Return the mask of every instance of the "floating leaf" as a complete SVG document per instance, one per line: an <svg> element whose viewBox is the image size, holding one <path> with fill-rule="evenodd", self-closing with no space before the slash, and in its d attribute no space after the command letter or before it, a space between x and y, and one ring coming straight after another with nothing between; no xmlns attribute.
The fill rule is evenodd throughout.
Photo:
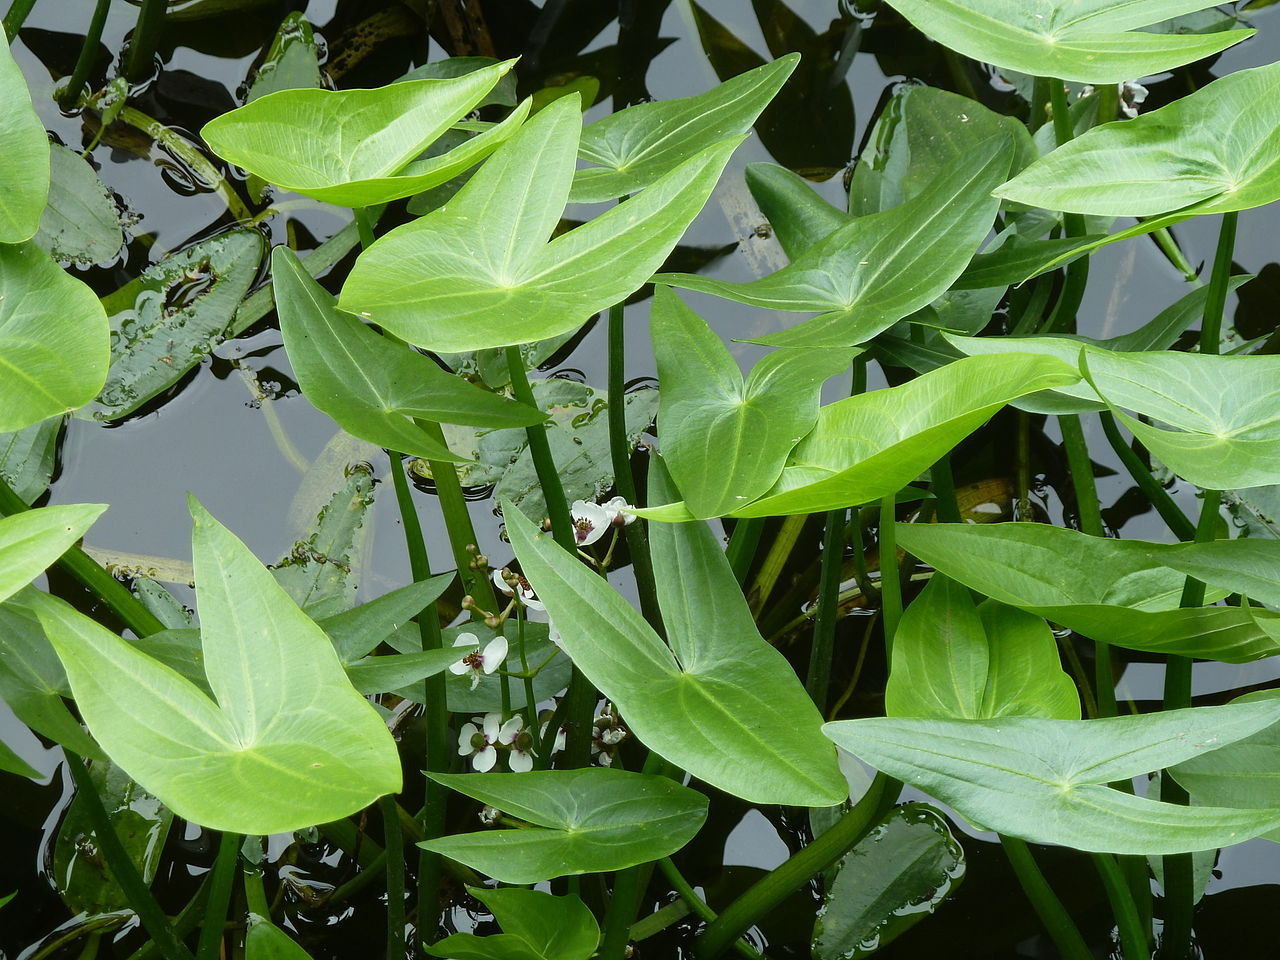
<svg viewBox="0 0 1280 960"><path fill-rule="evenodd" d="M311 960L310 955L286 933L265 919L251 913L249 928L245 938L245 960Z"/></svg>
<svg viewBox="0 0 1280 960"><path fill-rule="evenodd" d="M0 476L23 502L29 505L35 502L47 488L53 475L58 436L64 421L62 417L51 417L17 431L0 435Z"/></svg>
<svg viewBox="0 0 1280 960"><path fill-rule="evenodd" d="M115 202L89 163L73 150L56 143L51 145L51 184L48 198L34 242L56 259L73 261L83 264L103 263L115 259L123 244L123 235Z"/></svg>
<svg viewBox="0 0 1280 960"><path fill-rule="evenodd" d="M1017 0L889 0L890 5L929 37L969 57L1023 73L1094 84L1113 83L1162 72L1213 55L1253 35L1253 29L1223 33L1177 35L1139 31L1135 29L1213 5L1211 0L1041 0L1033 4Z"/></svg>
<svg viewBox="0 0 1280 960"><path fill-rule="evenodd" d="M855 219L824 237L782 270L754 281L736 283L688 274L659 274L655 280L674 286L709 293L754 306L789 311L818 312L822 315L779 333L751 340L772 346L847 347L865 342L942 294L959 276L987 234L998 203L989 193L1007 175L1011 158L1011 140L1004 132L987 140L934 179L927 189L895 208Z"/></svg>
<svg viewBox="0 0 1280 960"><path fill-rule="evenodd" d="M588 960L596 951L600 936L599 927L590 911L576 895L556 896L537 890L472 887L468 891L488 907L504 933L482 937L466 933L454 934L424 948L429 955L457 960Z"/></svg>
<svg viewBox="0 0 1280 960"><path fill-rule="evenodd" d="M813 734L821 720L783 656L760 639L742 595L715 538L702 522L654 529L655 565L666 572L661 603L674 647L669 648L613 588L513 510L505 510L507 530L523 569L562 635L562 645L575 664L622 712L630 729L648 747L700 779L752 802L823 806L841 802L848 790L834 757Z"/></svg>
<svg viewBox="0 0 1280 960"><path fill-rule="evenodd" d="M38 593L33 605L66 668L79 708L109 757L181 817L214 829L253 834L286 832L343 817L401 786L401 771L394 741L378 714L350 685L329 639L295 604L243 544L192 500L194 556L206 670L216 703L188 681L60 601Z"/></svg>
<svg viewBox="0 0 1280 960"><path fill-rule="evenodd" d="M1237 71L1159 109L1130 120L1104 124L1062 145L999 188L997 194L1010 200L1051 209L1112 216L1148 217L1177 210L1198 215L1242 210L1280 200L1280 62ZM1247 30L1194 38L1160 38L1237 41L1251 34Z"/></svg>
<svg viewBox="0 0 1280 960"><path fill-rule="evenodd" d="M567 771L535 771L526 773L426 774L433 780L533 825L526 829L484 831L425 840L419 846L458 861L505 883L526 884L562 876L617 870L672 854L693 838L706 818L707 797L665 778L619 770L587 769Z"/></svg>
<svg viewBox="0 0 1280 960"><path fill-rule="evenodd" d="M533 396L539 408L548 414L547 429L548 439L567 499L593 500L609 489L614 482L605 394L587 385L558 377L532 382ZM473 434L470 442L451 431L450 445L476 462L459 465L460 482L468 486L496 483L495 496L498 500L511 499L526 515L540 522L548 512L524 430L506 429ZM626 393L624 401L628 448L633 448L658 411L658 390L642 389Z"/></svg>
<svg viewBox="0 0 1280 960"><path fill-rule="evenodd" d="M783 351L771 353L756 364L745 383L738 364L714 332L667 287L658 286L651 314L651 332L660 381L663 387L658 424L665 460L691 512L699 518L720 516L763 495L779 477L790 450L815 426L823 382L848 367L851 352Z"/></svg>
<svg viewBox="0 0 1280 960"><path fill-rule="evenodd" d="M268 94L290 89L322 87L323 79L319 64L319 49L314 37L313 29L303 13L294 11L285 15L264 60L259 67L246 95L246 103L254 101Z"/></svg>
<svg viewBox="0 0 1280 960"><path fill-rule="evenodd" d="M932 717L946 719L985 719L1004 716L1038 716L1080 720L1080 703L1074 682L1061 668L1055 640L1044 619L992 601L975 606L966 587L937 573L907 609L894 636L891 669L885 692L885 714L895 717Z"/></svg>
<svg viewBox="0 0 1280 960"><path fill-rule="evenodd" d="M38 422L73 410L92 400L106 378L109 355L106 315L90 287L64 272L32 242L13 245L0 244L0 432L17 431ZM6 168L14 162L6 157Z"/></svg>
<svg viewBox="0 0 1280 960"><path fill-rule="evenodd" d="M5 200L0 206L0 244L15 244L29 240L37 233L50 188L50 145L44 126L33 107L31 97L21 70L14 60L6 37L0 37L0 96L6 107L0 114L0 154L5 160L0 166L0 194ZM10 268L6 265L0 268L0 274L6 274Z"/></svg>
<svg viewBox="0 0 1280 960"><path fill-rule="evenodd" d="M630 295L661 265L705 202L738 140L723 141L689 158L633 198L547 243L563 212L573 176L581 126L577 100L571 97L556 101L527 123L482 166L446 206L388 233L361 254L343 286L339 307L370 319L402 339L435 351L465 351L547 339L577 328L596 313Z"/></svg>
<svg viewBox="0 0 1280 960"><path fill-rule="evenodd" d="M78 794L69 806L54 841L52 873L59 894L71 912L92 915L130 909L130 902L116 881L101 852L85 799ZM167 835L173 819L173 812L128 777L120 768L102 759L90 765L89 773L101 802L122 845L146 885L155 877Z"/></svg>
<svg viewBox="0 0 1280 960"><path fill-rule="evenodd" d="M134 412L147 401L173 386L220 343L234 320L236 310L256 276L264 251L263 237L257 230L233 230L195 245L146 269L141 275L102 300L111 325L111 369L98 398L79 415L112 421Z"/></svg>
<svg viewBox="0 0 1280 960"><path fill-rule="evenodd" d="M697 96L637 104L613 113L583 129L578 156L592 165L576 171L568 202L587 203L611 200L637 192L693 155L725 139L745 134L793 71L801 56L791 54L751 70Z"/></svg>
<svg viewBox="0 0 1280 960"><path fill-rule="evenodd" d="M961 884L965 869L964 853L941 814L928 804L909 803L895 808L843 857L834 882L829 885L813 932L812 945L814 960L850 960L870 955L888 944L928 915Z"/></svg>
<svg viewBox="0 0 1280 960"><path fill-rule="evenodd" d="M1133 649L1241 663L1280 652L1280 614L1265 610L1236 607L1179 608L1185 574L1160 562L1162 544L1093 537L1077 531L1035 523L1005 523L997 524L899 524L899 546L955 580L1001 602L1047 618L1095 640ZM1218 576L1215 599L1232 591L1231 581Z"/></svg>
<svg viewBox="0 0 1280 960"><path fill-rule="evenodd" d="M973 824L1032 842L1059 844L1086 851L1144 855L1179 853L1228 846L1280 827L1280 809L1255 810L1175 805L1125 793L1105 785L1176 764L1235 742L1280 721L1280 702L1172 710L1157 714L1082 721L1021 717L980 720L903 719L877 718L829 723L822 729L840 746L871 765L945 802Z"/></svg>
<svg viewBox="0 0 1280 960"><path fill-rule="evenodd" d="M351 434L395 451L446 462L460 459L413 422L413 418L488 427L522 427L542 422L542 413L475 386L441 369L432 359L374 333L358 319L337 309L331 296L311 278L291 250L278 246L272 254L272 269L282 334L297 379L306 397Z"/></svg>
<svg viewBox="0 0 1280 960"><path fill-rule="evenodd" d="M373 89L329 90L293 89L274 92L216 118L205 125L200 136L223 158L280 187L327 202L353 207L369 206L413 195L440 184L481 160L520 124L528 110L513 112L514 122L494 128L492 134L475 138L444 157L412 162L432 142L475 107L515 62L507 61L456 78L416 80Z"/></svg>

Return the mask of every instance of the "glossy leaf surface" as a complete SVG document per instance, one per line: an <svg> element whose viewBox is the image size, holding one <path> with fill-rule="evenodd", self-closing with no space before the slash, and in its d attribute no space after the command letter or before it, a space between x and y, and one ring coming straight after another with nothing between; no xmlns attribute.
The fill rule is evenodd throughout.
<svg viewBox="0 0 1280 960"><path fill-rule="evenodd" d="M539 890L472 887L468 891L485 905L503 929L502 934L481 937L466 933L455 934L424 948L429 955L456 960L587 960L595 953L600 937L599 928L590 910L575 896L554 896Z"/></svg>
<svg viewBox="0 0 1280 960"><path fill-rule="evenodd" d="M15 431L83 406L99 392L107 375L109 349L106 313L88 285L64 272L52 259L32 242L13 245L0 244L0 431Z"/></svg>
<svg viewBox="0 0 1280 960"><path fill-rule="evenodd" d="M658 427L662 437L664 458L691 512L699 518L719 516L760 497L777 480L789 452L817 422L822 383L848 366L851 351L776 351L759 360L744 383L738 363L714 332L667 287L657 287L651 315L651 333L662 391Z"/></svg>
<svg viewBox="0 0 1280 960"><path fill-rule="evenodd" d="M774 346L847 347L863 343L939 296L960 275L988 231L999 202L989 194L1006 176L1011 160L1010 139L1002 133L984 143L931 182L928 188L895 208L855 219L823 238L783 269L755 281L735 283L689 274L659 274L656 280L674 286L709 293L754 306L787 311L818 312L822 315L777 334L756 338L751 341Z"/></svg>
<svg viewBox="0 0 1280 960"><path fill-rule="evenodd" d="M444 182L486 156L486 149L475 153L476 139L457 149L470 152L460 168L442 158L410 163L429 145L484 98L515 61L506 61L456 78L416 80L372 89L341 90L290 89L268 94L208 122L200 134L218 155L278 186L327 202L355 207L372 205L412 195ZM490 150L502 141L501 135L484 142Z"/></svg>
<svg viewBox="0 0 1280 960"><path fill-rule="evenodd" d="M1080 720L1080 703L1074 682L1062 669L1053 635L1043 618L991 601L975 607L967 588L943 575L935 574L922 592L906 609L894 638L891 670L885 692L885 709L888 716L954 719L985 719L1006 716L1036 716Z"/></svg>
<svg viewBox="0 0 1280 960"><path fill-rule="evenodd" d="M576 329L597 312L628 297L659 267L705 202L738 140L722 141L684 161L633 198L547 243L563 212L574 173L581 123L576 96L555 101L529 121L480 168L445 207L387 233L360 256L343 287L339 306L373 321L404 340L435 351L466 351L545 339Z"/></svg>
<svg viewBox="0 0 1280 960"><path fill-rule="evenodd" d="M947 803L974 825L1034 842L1059 844L1086 851L1147 855L1186 852L1231 845L1280 827L1280 809L1255 810L1175 805L1128 794L1105 785L1191 759L1241 739L1280 721L1280 702L1171 710L1159 714L1080 721L1015 716L990 720L953 720L876 718L828 723L823 731L838 744L871 765Z"/></svg>
<svg viewBox="0 0 1280 960"><path fill-rule="evenodd" d="M80 539L96 519L107 509L107 505L89 504L46 506L0 519L0 600L10 597L56 561L66 550Z"/></svg>
<svg viewBox="0 0 1280 960"><path fill-rule="evenodd" d="M991 524L898 524L900 546L950 577L998 601L1035 613L1096 640L1135 649L1241 663L1280 652L1280 616L1270 611L1235 607L1178 608L1186 575L1159 562L1161 544L1091 537L1078 531L1030 522ZM1211 600L1232 591L1231 585L1219 577L1215 585L1222 588Z"/></svg>
<svg viewBox="0 0 1280 960"><path fill-rule="evenodd" d="M927 804L911 803L896 807L842 858L839 872L829 886L813 933L812 946L814 960L853 960L873 953L928 916L961 883L965 868L964 853L941 814Z"/></svg>
<svg viewBox="0 0 1280 960"><path fill-rule="evenodd" d="M272 254L272 270L281 330L296 377L307 398L351 434L392 450L444 462L463 460L413 422L414 418L487 427L522 427L542 422L542 413L471 384L443 370L435 361L375 333L357 318L337 309L332 298L306 271L290 249L278 246Z"/></svg>
<svg viewBox="0 0 1280 960"><path fill-rule="evenodd" d="M821 806L841 802L848 792L834 757L815 735L821 719L783 656L759 638L737 584L713 535L699 522L670 528L668 541L654 541L656 567L672 572L661 579L672 592L660 600L674 644L670 649L620 594L513 510L504 510L508 532L523 569L562 635L562 646L582 672L620 709L633 733L646 745L698 778L752 802ZM713 596L727 605L713 617L690 619L695 604L711 604ZM673 551L680 562L671 567Z"/></svg>
<svg viewBox="0 0 1280 960"><path fill-rule="evenodd" d="M527 773L428 774L433 780L533 825L530 829L495 830L437 838L418 844L507 883L532 883L561 876L615 870L665 856L683 847L698 831L706 817L707 797L665 778L618 770L585 769L569 771L535 771Z"/></svg>
<svg viewBox="0 0 1280 960"><path fill-rule="evenodd" d="M968 57L1028 74L1096 84L1118 82L1157 73L1204 58L1252 36L1252 29L1202 35L1143 32L1136 29L1211 6L1208 0L1035 0L889 0L890 4L929 37Z"/></svg>
<svg viewBox="0 0 1280 960"><path fill-rule="evenodd" d="M791 54L741 74L702 94L678 99L637 104L609 115L583 129L578 156L593 165L576 172L568 201L582 203L609 201L637 192L693 155L722 140L748 133L753 123L793 71L801 55Z"/></svg>
<svg viewBox="0 0 1280 960"><path fill-rule="evenodd" d="M111 759L180 816L209 827L243 833L286 832L345 816L401 786L401 770L393 739L374 709L352 688L328 638L289 598L247 548L192 500L194 557L206 672L216 703L190 682L61 602L41 595L34 606L65 667L80 710Z"/></svg>
<svg viewBox="0 0 1280 960"><path fill-rule="evenodd" d="M101 263L115 258L123 243L123 235L114 200L90 164L74 151L60 144L51 144L51 181L48 202L41 216L40 229L33 241L56 259L73 261L83 264Z"/></svg>
<svg viewBox="0 0 1280 960"><path fill-rule="evenodd" d="M1089 131L1050 153L996 191L1004 198L1050 209L1114 216L1150 217L1198 204L1193 212L1200 215L1248 209L1280 199L1280 62L1234 72L1173 103L1132 120L1106 124ZM1244 38L1245 32L1211 35Z"/></svg>
<svg viewBox="0 0 1280 960"><path fill-rule="evenodd" d="M0 244L15 244L31 239L37 232L50 188L50 145L44 126L32 105L32 99L21 70L13 58L7 37L0 37L0 92L5 108L0 114L0 154L4 159L0 171ZM9 268L0 268L1 275Z"/></svg>

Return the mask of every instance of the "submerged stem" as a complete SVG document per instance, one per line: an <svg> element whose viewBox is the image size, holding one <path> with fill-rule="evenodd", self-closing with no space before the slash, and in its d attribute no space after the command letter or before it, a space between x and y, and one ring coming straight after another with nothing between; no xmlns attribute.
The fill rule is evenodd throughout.
<svg viewBox="0 0 1280 960"><path fill-rule="evenodd" d="M829 511L826 517L822 549L819 593L806 681L806 690L820 712L825 714L834 646L834 637L845 542L844 537L847 509Z"/></svg>
<svg viewBox="0 0 1280 960"><path fill-rule="evenodd" d="M225 923L235 877L242 837L237 834L224 832L220 837L218 850L212 872L208 905L204 913L196 954L196 960L218 960L222 952Z"/></svg>
<svg viewBox="0 0 1280 960"><path fill-rule="evenodd" d="M1092 960L1092 954L1071 917L1040 871L1025 841L1011 836L1000 835L1001 844L1019 881L1032 906L1058 950L1063 960Z"/></svg>
<svg viewBox="0 0 1280 960"><path fill-rule="evenodd" d="M1148 937L1135 902L1120 866L1115 857L1107 853L1093 853L1092 858L1102 880L1119 931L1124 960L1149 960Z"/></svg>

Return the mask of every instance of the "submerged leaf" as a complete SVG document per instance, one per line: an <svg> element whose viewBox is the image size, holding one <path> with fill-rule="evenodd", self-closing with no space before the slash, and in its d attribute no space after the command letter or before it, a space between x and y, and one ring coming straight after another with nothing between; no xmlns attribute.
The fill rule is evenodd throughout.
<svg viewBox="0 0 1280 960"><path fill-rule="evenodd" d="M42 214L39 232L34 239L35 243L55 258L86 264L103 263L117 257L123 243L123 235L115 202L90 164L74 151L60 144L51 144L51 181L48 203Z"/></svg>

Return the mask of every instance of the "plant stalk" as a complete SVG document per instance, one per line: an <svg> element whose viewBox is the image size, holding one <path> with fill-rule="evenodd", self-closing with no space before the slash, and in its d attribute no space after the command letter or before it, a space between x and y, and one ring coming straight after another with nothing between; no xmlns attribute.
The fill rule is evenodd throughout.
<svg viewBox="0 0 1280 960"><path fill-rule="evenodd" d="M9 42L13 41L35 4L36 0L13 0L2 22L3 28Z"/></svg>
<svg viewBox="0 0 1280 960"><path fill-rule="evenodd" d="M1223 317L1230 276L1239 213L1232 211L1222 215L1213 269L1210 280L1199 341L1200 353L1208 355L1217 355L1220 351Z"/></svg>
<svg viewBox="0 0 1280 960"><path fill-rule="evenodd" d="M745 586L745 581L756 552L765 524L765 518L744 518L736 520L726 548L726 555L739 586Z"/></svg>
<svg viewBox="0 0 1280 960"><path fill-rule="evenodd" d="M1075 330L1076 315L1083 298L1088 279L1089 267L1088 257L1083 255L1066 266L1064 282L1057 302L1046 324L1044 332L1070 332ZM1064 82L1051 77L1048 82L1055 136L1058 146L1065 144L1074 137ZM1084 217L1077 213L1063 213L1063 229L1066 237L1083 237L1086 233Z"/></svg>
<svg viewBox="0 0 1280 960"><path fill-rule="evenodd" d="M1195 527L1168 493L1146 467L1131 447L1124 441L1113 414L1109 411L1102 411L1099 416L1106 438L1136 484L1170 529L1179 540L1186 541L1192 540L1195 535Z"/></svg>
<svg viewBox="0 0 1280 960"><path fill-rule="evenodd" d="M845 545L844 532L846 523L847 509L829 511L826 517L821 558L819 594L805 687L820 712L825 714L830 682L831 665L834 652L834 637Z"/></svg>
<svg viewBox="0 0 1280 960"><path fill-rule="evenodd" d="M387 904L386 931L386 960L404 960L406 948L405 933L405 868L403 842L398 806L393 794L379 798L379 806L382 816L384 833Z"/></svg>
<svg viewBox="0 0 1280 960"><path fill-rule="evenodd" d="M1136 905L1121 869L1115 857L1107 853L1096 853L1091 856L1100 875L1119 930L1123 960L1149 960L1148 938Z"/></svg>
<svg viewBox="0 0 1280 960"><path fill-rule="evenodd" d="M61 91L58 97L59 106L66 111L74 108L78 103L96 58L111 0L96 0L95 7L76 63L68 83Z"/></svg>
<svg viewBox="0 0 1280 960"><path fill-rule="evenodd" d="M217 960L221 956L227 914L235 879L239 853L243 838L238 834L223 832L220 837L218 850L213 868L208 905L204 913L196 954L196 960Z"/></svg>
<svg viewBox="0 0 1280 960"><path fill-rule="evenodd" d="M1032 906L1058 950L1062 960L1092 960L1092 954L1071 917L1042 874L1025 842L1015 837L1000 835L1001 844L1019 881Z"/></svg>
<svg viewBox="0 0 1280 960"><path fill-rule="evenodd" d="M151 893L135 865L126 852L104 807L89 772L80 756L64 748L68 767L77 788L77 795L82 797L104 858L130 906L167 960L194 960L193 955L178 938L166 915ZM225 916L225 904L221 915Z"/></svg>
<svg viewBox="0 0 1280 960"><path fill-rule="evenodd" d="M693 913L706 923L711 924L717 920L717 916L710 906L706 904L680 872L670 857L664 857L656 863L673 889ZM732 949L747 960L766 960L763 956L739 936L732 944Z"/></svg>
<svg viewBox="0 0 1280 960"><path fill-rule="evenodd" d="M879 539L880 579L883 625L887 661L891 662L893 638L903 613L903 606L896 546L896 500L894 494L881 499L878 535Z"/></svg>
<svg viewBox="0 0 1280 960"><path fill-rule="evenodd" d="M701 960L715 960L751 925L779 904L796 889L831 865L864 836L896 800L901 785L882 773L877 773L866 794L831 827L743 893L705 929L698 940L694 955Z"/></svg>
<svg viewBox="0 0 1280 960"><path fill-rule="evenodd" d="M167 0L142 0L135 27L130 38L124 72L125 77L132 83L138 83L150 76L164 24L164 19L167 7Z"/></svg>

